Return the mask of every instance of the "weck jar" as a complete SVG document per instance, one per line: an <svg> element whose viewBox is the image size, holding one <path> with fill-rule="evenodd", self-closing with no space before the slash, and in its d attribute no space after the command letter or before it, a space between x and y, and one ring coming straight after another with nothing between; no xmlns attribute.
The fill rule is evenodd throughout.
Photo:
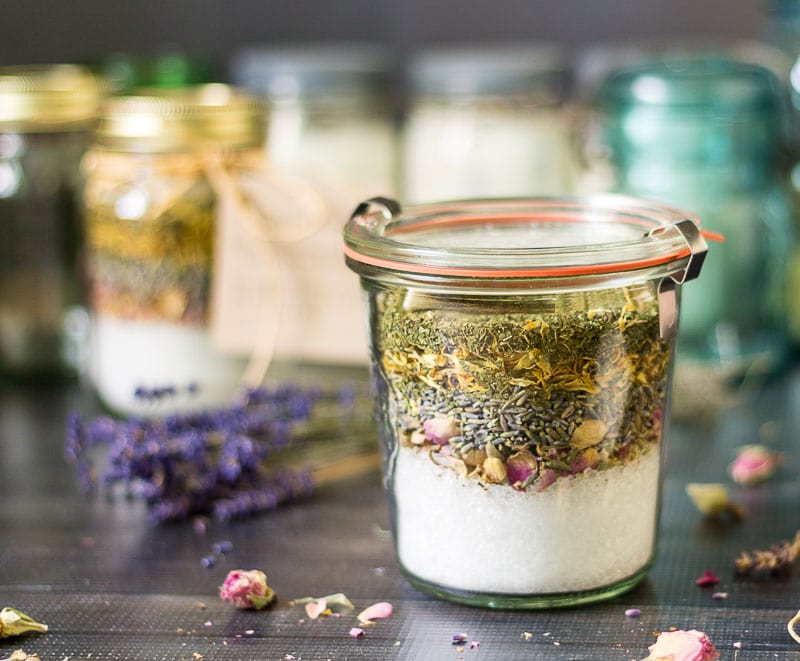
<svg viewBox="0 0 800 661"><path fill-rule="evenodd" d="M223 405L246 382L262 337L262 357L268 357L280 307L279 279L273 250L259 223L264 219L253 212L255 195L262 187L264 169L263 148L265 126L263 105L248 94L226 85L208 85L110 99L102 111L93 146L82 163L86 174L85 209L92 315L91 379L101 399L115 411L138 414ZM254 386L262 374L255 370Z"/></svg>
<svg viewBox="0 0 800 661"><path fill-rule="evenodd" d="M482 200L421 205L403 211L395 201L379 198L360 204L345 229L346 262L360 277L366 302L372 375L382 444L383 468L399 565L412 584L424 591L451 600L497 608L538 608L588 603L623 593L643 578L654 560L680 284L697 276L707 249L696 218L688 213L624 197L602 196L579 199Z"/></svg>
<svg viewBox="0 0 800 661"><path fill-rule="evenodd" d="M82 242L78 204L80 186L79 163L91 140L91 132L103 93L102 82L83 67L67 64L0 68L0 371L14 378L51 378L74 377L81 371L85 359L88 331L85 290L80 258Z"/></svg>

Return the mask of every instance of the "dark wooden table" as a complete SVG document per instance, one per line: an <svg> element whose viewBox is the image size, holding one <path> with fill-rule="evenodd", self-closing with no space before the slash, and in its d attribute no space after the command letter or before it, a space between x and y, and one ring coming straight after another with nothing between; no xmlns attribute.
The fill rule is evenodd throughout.
<svg viewBox="0 0 800 661"><path fill-rule="evenodd" d="M759 581L735 579L731 563L740 550L759 548L791 537L800 526L800 375L793 373L751 396L712 425L672 424L658 558L649 577L632 592L604 604L573 609L525 612L490 611L439 601L415 591L398 572L388 528L387 509L378 475L372 474L320 489L313 496L260 517L224 525L215 523L202 535L191 524L148 525L142 504L121 499L87 498L79 492L73 472L62 457L65 414L72 408L91 410L93 399L78 387L26 388L3 386L0 395L0 605L11 605L50 625L48 634L0 640L0 659L19 647L46 660L239 659L401 659L464 660L497 659L627 660L644 658L656 632L673 627L705 630L726 660L800 659L800 646L787 635L786 622L800 609L800 566L784 578ZM765 422L777 430L774 446L786 455L777 477L760 487L731 489L735 499L747 509L746 519L734 525L704 521L684 493L687 481L730 481L725 469L737 446L756 441ZM363 640L348 635L356 617L310 619L290 599L344 592L359 609L379 600L392 602L395 614L368 629ZM264 612L241 612L217 597L217 589L229 569L263 568L280 599L275 609ZM210 569L200 565L214 542L230 540L234 549ZM715 589L698 588L694 580L708 568L723 579ZM460 632L480 646L461 650L450 641ZM629 607L642 610L638 619L624 616ZM727 592L727 599L712 599L714 590Z"/></svg>

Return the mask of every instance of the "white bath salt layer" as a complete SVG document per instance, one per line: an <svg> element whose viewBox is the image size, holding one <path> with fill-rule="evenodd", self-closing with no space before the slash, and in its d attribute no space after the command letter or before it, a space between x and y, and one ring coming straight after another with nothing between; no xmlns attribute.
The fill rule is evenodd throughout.
<svg viewBox="0 0 800 661"><path fill-rule="evenodd" d="M206 328L163 322L137 321L124 320L104 315L95 315L92 332L91 378L101 397L107 405L122 413L140 415L157 414L161 411L157 405L136 398L135 391L137 387L152 388L170 386L186 389L190 385L196 386L196 392L172 397L166 404L173 411L185 411L226 405L239 387L247 360L225 354L215 348Z"/></svg>
<svg viewBox="0 0 800 661"><path fill-rule="evenodd" d="M657 524L658 481L660 457L656 446L631 462L603 470L562 478L542 492L520 492L507 485L486 485L476 479L460 478L454 471L435 465L427 453L401 447L393 476L397 511L397 546L400 563L414 576L440 586L475 592L524 595L584 591L611 585L635 574L649 562L654 546Z"/></svg>

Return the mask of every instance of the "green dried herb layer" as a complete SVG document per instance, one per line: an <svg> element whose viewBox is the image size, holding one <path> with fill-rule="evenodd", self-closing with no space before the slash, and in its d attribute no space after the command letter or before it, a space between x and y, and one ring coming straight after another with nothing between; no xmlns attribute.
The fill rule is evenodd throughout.
<svg viewBox="0 0 800 661"><path fill-rule="evenodd" d="M389 388L388 422L397 443L431 451L431 458L463 474L494 483L506 483L518 489L545 488L560 477L634 461L645 448L659 443L671 347L660 338L656 299L619 289L597 307L551 306L549 311L524 311L525 300L495 307L496 312L477 302L461 306L430 299L427 305L409 307L407 292L395 290L377 293L376 346L380 362L379 369Z"/></svg>

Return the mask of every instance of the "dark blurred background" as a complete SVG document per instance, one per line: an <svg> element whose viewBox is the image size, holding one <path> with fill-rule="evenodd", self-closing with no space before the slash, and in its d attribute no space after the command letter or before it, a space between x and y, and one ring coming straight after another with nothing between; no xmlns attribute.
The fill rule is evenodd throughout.
<svg viewBox="0 0 800 661"><path fill-rule="evenodd" d="M576 49L605 42L670 38L749 39L761 37L766 29L766 0L476 0L162 0L4 0L0 9L0 63L8 64L88 61L115 51L151 53L167 48L207 54L224 70L228 57L241 47L256 44L282 44L307 41L376 41L388 46L399 60L417 47L441 43L507 40L553 41Z"/></svg>

